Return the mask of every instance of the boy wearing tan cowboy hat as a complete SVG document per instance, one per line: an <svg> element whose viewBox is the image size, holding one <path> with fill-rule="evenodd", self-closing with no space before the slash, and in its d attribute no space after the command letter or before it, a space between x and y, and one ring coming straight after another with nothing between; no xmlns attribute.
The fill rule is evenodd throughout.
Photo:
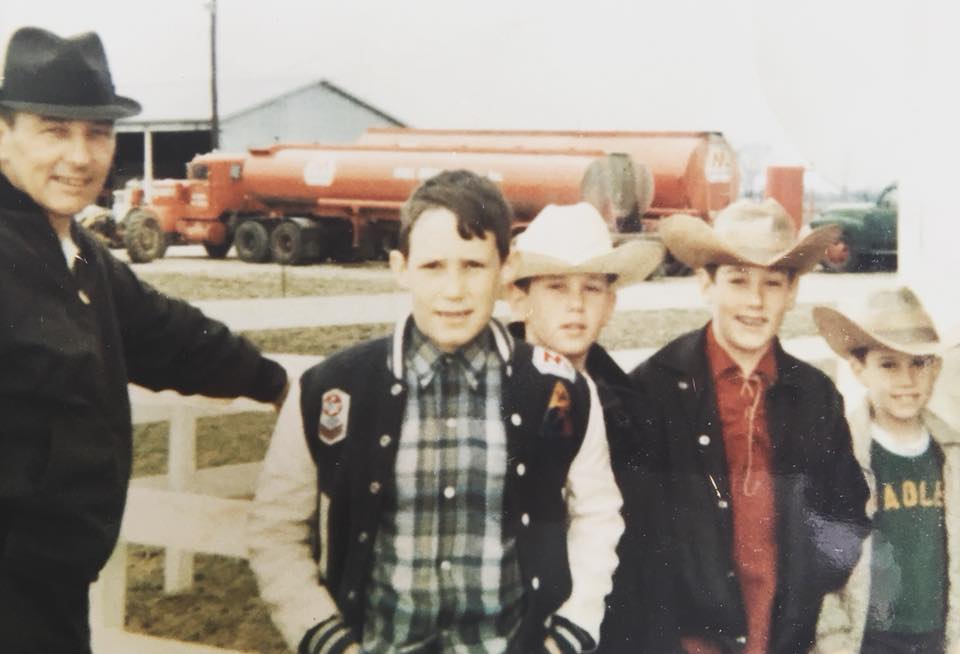
<svg viewBox="0 0 960 654"><path fill-rule="evenodd" d="M617 289L644 281L663 260L663 247L651 241L631 241L614 248L608 225L596 209L586 202L574 205L545 207L520 235L515 238L506 269L509 299L516 322L510 325L515 335L564 355L579 370L585 372L596 383L606 423L612 469L624 498L623 513L627 527L618 551L620 559L599 644L601 652L635 651L650 612L641 602L641 589L653 580L641 577L640 561L652 558L654 536L641 521L645 506L655 503L655 489L634 455L642 417L639 412L645 404L635 392L625 372L596 340L614 312Z"/></svg>
<svg viewBox="0 0 960 654"><path fill-rule="evenodd" d="M114 120L139 113L139 103L115 93L102 44L93 32L65 39L40 28L17 29L9 41L0 96L0 297L2 369L0 387L0 651L21 654L74 654L89 652L88 589L115 546L126 499L132 444L128 380L152 388L227 397L246 395L262 401L280 401L287 381L283 367L262 357L251 344L187 304L162 295L140 281L73 218L98 196L110 168L115 147Z"/></svg>
<svg viewBox="0 0 960 654"><path fill-rule="evenodd" d="M799 276L813 268L834 235L833 227L816 230L798 241L792 219L776 201L752 202L743 199L717 214L712 228L693 216L671 216L659 227L665 245L679 261L694 269L713 317L706 326L670 342L630 374L649 404L648 459L662 481L664 501L658 519L668 557L670 583L649 590L665 608L659 630L672 644L651 651L778 653L797 654L813 646L815 626L823 595L842 586L858 558L868 524L865 509L868 489L853 453L841 397L831 380L816 368L785 353L776 337L786 312L795 302Z"/></svg>
<svg viewBox="0 0 960 654"><path fill-rule="evenodd" d="M960 435L927 409L947 346L939 338L933 322L912 290L901 288L873 292L861 302L841 310L816 306L813 316L821 333L835 353L846 360L866 391L865 401L849 415L855 454L873 483L873 530L864 547L863 555L843 591L826 596L818 625L817 651L824 654L845 652L938 653L960 651L960 473Z"/></svg>

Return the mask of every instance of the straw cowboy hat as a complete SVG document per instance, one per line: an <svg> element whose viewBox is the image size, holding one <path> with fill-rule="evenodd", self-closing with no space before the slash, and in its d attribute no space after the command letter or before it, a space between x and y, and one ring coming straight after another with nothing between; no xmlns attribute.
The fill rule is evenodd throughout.
<svg viewBox="0 0 960 654"><path fill-rule="evenodd" d="M851 352L860 348L883 348L917 356L940 355L949 347L948 343L941 341L933 322L914 293L906 287L875 291L859 302L852 303L843 311L817 305L813 310L813 317L820 332L832 349L840 356L846 358Z"/></svg>
<svg viewBox="0 0 960 654"><path fill-rule="evenodd" d="M614 248L608 226L598 211L590 204L582 202L574 205L549 205L543 209L521 234L514 239L513 250L508 261L507 276L510 282L533 277L581 273L616 275L615 285L622 286L644 281L657 267L663 259L663 248L657 243L650 241L631 241Z"/></svg>
<svg viewBox="0 0 960 654"><path fill-rule="evenodd" d="M793 220L783 207L772 198L760 202L741 200L733 203L718 213L714 219L712 228L699 218L683 214L672 215L664 220L659 227L659 232L666 246L675 258L694 270L708 265L745 265L772 268L794 269L799 273L809 272L823 257L827 246L834 242L839 234L839 227L833 225L817 228L798 241Z"/></svg>
<svg viewBox="0 0 960 654"><path fill-rule="evenodd" d="M113 120L141 113L141 106L136 101L116 94L100 37L91 32L65 39L43 29L26 27L14 32L7 49L3 81L0 90L0 104L8 108L52 118L84 120Z"/></svg>

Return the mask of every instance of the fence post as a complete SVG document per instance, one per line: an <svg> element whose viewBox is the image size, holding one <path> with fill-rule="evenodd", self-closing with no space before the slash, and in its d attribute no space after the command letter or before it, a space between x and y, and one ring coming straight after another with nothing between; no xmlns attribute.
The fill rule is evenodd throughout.
<svg viewBox="0 0 960 654"><path fill-rule="evenodd" d="M171 491L190 491L197 467L196 460L196 412L189 407L177 406L171 411L169 427L168 474L168 486ZM169 594L183 592L192 588L194 568L194 553L174 548L167 548L165 553L164 572L164 591Z"/></svg>

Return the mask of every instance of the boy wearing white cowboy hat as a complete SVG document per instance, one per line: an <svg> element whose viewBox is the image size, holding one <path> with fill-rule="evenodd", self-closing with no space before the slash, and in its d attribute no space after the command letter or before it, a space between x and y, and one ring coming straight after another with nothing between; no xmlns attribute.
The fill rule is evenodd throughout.
<svg viewBox="0 0 960 654"><path fill-rule="evenodd" d="M612 468L624 498L623 513L627 527L619 548L619 565L600 638L600 652L631 651L635 649L649 611L640 606L640 591L646 580L640 579L640 561L651 558L652 542L641 521L644 506L655 501L648 480L634 454L642 420L638 413L645 403L634 393L627 375L596 340L614 312L617 289L644 281L663 260L663 246L651 241L632 241L614 247L608 226L597 210L587 202L573 205L545 207L520 235L515 238L506 269L508 298L516 321L510 325L515 335L564 355L579 370L585 372L596 382L606 425Z"/></svg>
<svg viewBox="0 0 960 654"><path fill-rule="evenodd" d="M785 353L776 338L785 314L794 304L799 276L813 268L834 235L834 228L815 230L799 241L791 218L776 201L752 202L743 199L717 214L712 228L693 216L671 216L659 227L665 245L679 261L695 269L712 317L707 326L671 341L630 374L649 404L648 459L662 481L665 502L660 508L660 524L669 558L670 583L647 590L666 606L660 631L674 641L669 651L797 654L813 646L815 626L823 595L842 586L857 560L868 523L864 508L869 492L852 450L841 397L831 380L816 368Z"/></svg>
<svg viewBox="0 0 960 654"><path fill-rule="evenodd" d="M116 545L131 468L132 433L127 381L153 388L226 397L243 395L280 404L287 377L281 365L263 358L251 344L184 302L168 298L142 283L89 233L78 226L73 216L96 198L109 171L115 147L114 120L139 113L139 103L115 93L102 43L93 32L65 39L40 28L17 29L8 45L0 97L0 296L2 371L0 378L0 651L21 654L74 654L89 652L88 588Z"/></svg>
<svg viewBox="0 0 960 654"><path fill-rule="evenodd" d="M927 409L947 345L940 340L933 322L912 290L903 287L871 293L865 300L841 310L816 306L813 316L821 333L835 353L846 360L866 390L865 401L849 415L855 454L873 482L873 530L859 562L845 588L826 597L818 625L817 651L826 654L843 652L938 653L960 651L960 505L960 435Z"/></svg>

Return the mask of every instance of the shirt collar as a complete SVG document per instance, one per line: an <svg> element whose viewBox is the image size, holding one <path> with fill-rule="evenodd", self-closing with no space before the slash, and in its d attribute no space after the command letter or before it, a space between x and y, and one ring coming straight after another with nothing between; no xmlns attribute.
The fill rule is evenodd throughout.
<svg viewBox="0 0 960 654"><path fill-rule="evenodd" d="M706 328L706 352L712 375L715 380L732 376L742 375L742 371L739 365L719 343L714 334L711 321ZM758 363L755 371L768 385L777 379L777 367L772 340L766 351Z"/></svg>
<svg viewBox="0 0 960 654"><path fill-rule="evenodd" d="M405 358L406 364L413 373L420 387L425 389L446 366L461 373L471 389L476 390L487 365L487 356L491 347L492 335L487 327L470 342L450 353L443 352L418 329L416 325L412 324Z"/></svg>

